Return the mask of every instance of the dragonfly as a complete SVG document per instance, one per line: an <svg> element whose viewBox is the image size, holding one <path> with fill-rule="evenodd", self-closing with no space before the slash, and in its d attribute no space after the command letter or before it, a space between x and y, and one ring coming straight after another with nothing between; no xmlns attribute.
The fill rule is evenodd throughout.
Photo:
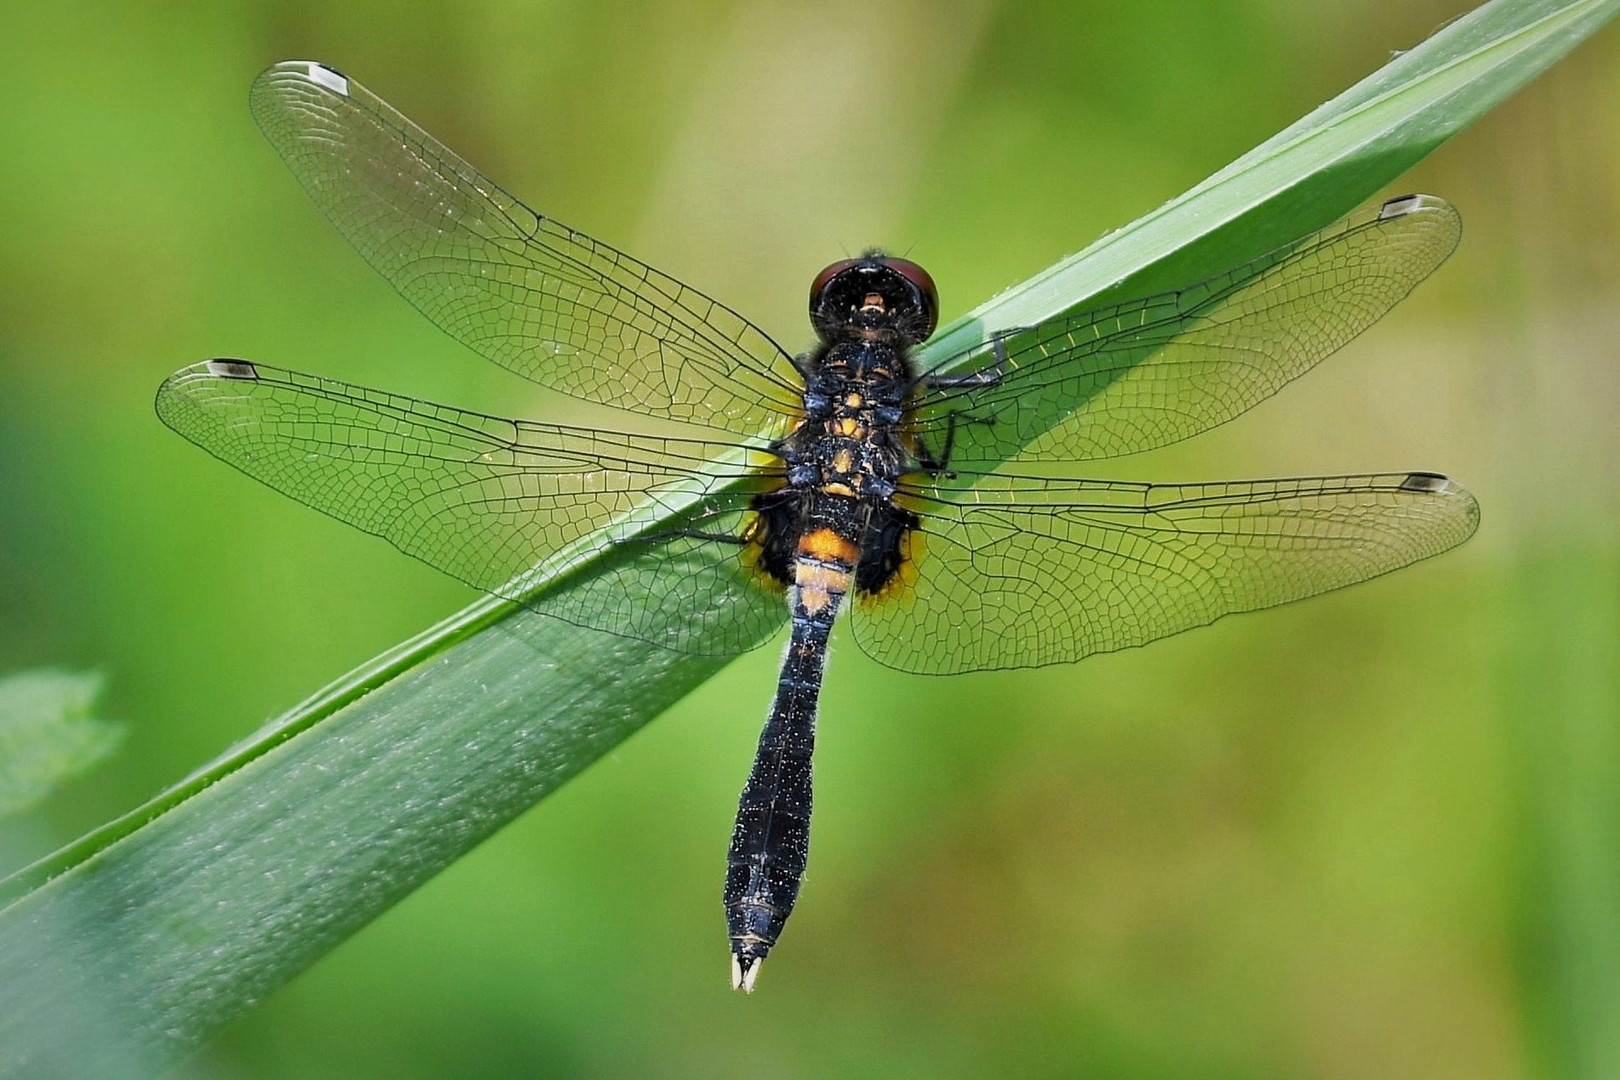
<svg viewBox="0 0 1620 1080"><path fill-rule="evenodd" d="M738 655L790 628L776 691L738 807L723 890L733 987L751 992L797 901L808 858L816 718L832 628L842 616L869 657L904 672L943 674L1067 663L1365 580L1455 547L1477 528L1477 500L1446 476L1424 471L1189 484L1140 483L1019 473L1021 463L1073 463L1137 453L1186 439L1244 413L1368 328L1452 254L1461 219L1444 199L1421 194L1385 201L1216 276L1176 291L993 330L973 350L924 366L917 356L939 320L937 286L920 265L875 251L833 263L813 278L808 301L815 346L795 355L730 307L614 248L530 209L359 83L318 61L275 64L253 82L249 106L260 128L314 202L363 257L429 320L477 354L544 387L643 418L684 423L680 436L505 419L240 359L214 359L174 372L156 393L157 415L176 432L246 474L476 588L574 624L691 653ZM629 572L547 589L547 567L560 558L617 560Z"/></svg>

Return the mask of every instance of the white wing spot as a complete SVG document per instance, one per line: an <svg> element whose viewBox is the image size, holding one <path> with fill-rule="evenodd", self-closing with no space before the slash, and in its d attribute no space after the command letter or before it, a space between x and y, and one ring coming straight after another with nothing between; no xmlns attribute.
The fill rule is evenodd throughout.
<svg viewBox="0 0 1620 1080"><path fill-rule="evenodd" d="M308 66L308 76L310 80L342 96L348 96L349 86L346 77L335 71L316 62L310 62Z"/></svg>
<svg viewBox="0 0 1620 1080"><path fill-rule="evenodd" d="M1403 490L1430 493L1438 493L1451 494L1455 486L1448 478L1437 474L1423 473L1409 473L1399 487Z"/></svg>
<svg viewBox="0 0 1620 1080"><path fill-rule="evenodd" d="M1379 220L1387 220L1405 215L1433 204L1424 196L1417 194L1399 197L1388 201L1380 209Z"/></svg>

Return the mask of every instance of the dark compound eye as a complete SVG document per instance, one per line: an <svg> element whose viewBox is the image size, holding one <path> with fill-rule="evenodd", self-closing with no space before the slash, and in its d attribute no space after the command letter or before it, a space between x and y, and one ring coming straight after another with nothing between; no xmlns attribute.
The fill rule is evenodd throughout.
<svg viewBox="0 0 1620 1080"><path fill-rule="evenodd" d="M916 290L928 320L927 331L921 339L931 335L937 324L938 312L937 291L931 275L919 265L906 259L877 255L873 253L860 258L845 259L831 264L822 270L812 282L809 299L812 313L820 306L823 292L836 277L853 268L866 267L869 271L880 266L898 275Z"/></svg>
<svg viewBox="0 0 1620 1080"><path fill-rule="evenodd" d="M929 320L927 336L931 334L937 325L938 313L938 303L937 290L933 280L927 271L919 265L908 260L891 257L882 257L878 261L883 265L901 275L918 290L927 309Z"/></svg>
<svg viewBox="0 0 1620 1080"><path fill-rule="evenodd" d="M813 310L819 302L823 291L829 282L840 273L865 261L861 259L846 259L831 264L821 271L814 279L810 288L810 304Z"/></svg>
<svg viewBox="0 0 1620 1080"><path fill-rule="evenodd" d="M917 288L931 308L937 308L937 291L933 279L923 267L908 260L891 257L884 257L877 260L883 265L897 272Z"/></svg>

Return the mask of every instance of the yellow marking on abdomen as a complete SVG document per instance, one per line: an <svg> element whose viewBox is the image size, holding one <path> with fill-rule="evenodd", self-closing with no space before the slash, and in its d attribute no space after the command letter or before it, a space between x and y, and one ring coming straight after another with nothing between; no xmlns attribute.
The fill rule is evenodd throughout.
<svg viewBox="0 0 1620 1080"><path fill-rule="evenodd" d="M853 455L848 449L837 451L832 459L831 466L834 473L847 474L853 470Z"/></svg>
<svg viewBox="0 0 1620 1080"><path fill-rule="evenodd" d="M846 484L838 482L833 482L821 486L819 490L824 493L849 497L856 497L857 493L853 488Z"/></svg>
<svg viewBox="0 0 1620 1080"><path fill-rule="evenodd" d="M852 573L824 563L802 559L795 562L795 583L799 602L807 615L815 616L826 610L831 603L833 596L847 593L852 581Z"/></svg>
<svg viewBox="0 0 1620 1080"><path fill-rule="evenodd" d="M836 562L850 567L856 563L859 553L856 545L829 528L821 528L803 535L798 542L797 551L799 555L828 562Z"/></svg>
<svg viewBox="0 0 1620 1080"><path fill-rule="evenodd" d="M832 429L835 434L849 438L861 438L865 437L865 431L855 418L846 417L835 420L832 424Z"/></svg>

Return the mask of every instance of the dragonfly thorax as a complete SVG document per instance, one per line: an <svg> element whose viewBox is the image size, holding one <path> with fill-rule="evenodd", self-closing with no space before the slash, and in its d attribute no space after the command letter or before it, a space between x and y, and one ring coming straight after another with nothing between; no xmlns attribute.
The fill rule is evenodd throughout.
<svg viewBox="0 0 1620 1080"><path fill-rule="evenodd" d="M780 447L788 466L788 483L880 497L892 496L898 479L913 466L901 432L906 397L914 380L905 351L877 341L843 341L823 348L807 365L808 381L804 397L805 421Z"/></svg>
<svg viewBox="0 0 1620 1080"><path fill-rule="evenodd" d="M900 409L913 380L910 362L903 350L879 341L844 341L825 348L818 357L812 356L805 394L806 417L817 419L872 413L879 424L898 423ZM875 417L876 411L883 411L884 418Z"/></svg>

